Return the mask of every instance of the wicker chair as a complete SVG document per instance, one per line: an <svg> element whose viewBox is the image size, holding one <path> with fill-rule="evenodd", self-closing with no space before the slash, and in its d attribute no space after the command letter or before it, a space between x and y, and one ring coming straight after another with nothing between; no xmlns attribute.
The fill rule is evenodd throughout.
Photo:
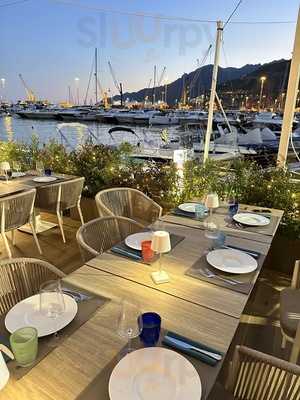
<svg viewBox="0 0 300 400"><path fill-rule="evenodd" d="M80 205L81 195L84 183L84 178L80 177L69 181L58 183L53 184L42 187L38 189L35 203L35 207L48 211L56 212L57 217L60 230L64 244L66 241L65 236L63 228L63 211L76 207L77 207L80 218L82 224L84 223L81 209Z"/></svg>
<svg viewBox="0 0 300 400"><path fill-rule="evenodd" d="M292 280L291 287L282 290L280 296L280 321L281 329L283 337L282 342L282 348L285 348L286 344L286 341L292 342L293 344L292 350L290 358L290 362L297 363L300 350L300 260L296 260Z"/></svg>
<svg viewBox="0 0 300 400"><path fill-rule="evenodd" d="M65 276L64 273L52 265L45 261L31 258L17 258L0 261L0 316L4 315L4 314L18 302L34 294L38 293L41 284L50 279L61 278Z"/></svg>
<svg viewBox="0 0 300 400"><path fill-rule="evenodd" d="M92 220L80 227L77 232L76 237L84 263L85 262L101 254L111 248L116 244L119 243L132 233L140 232L144 227L143 225L135 221L125 217L111 217L103 217Z"/></svg>
<svg viewBox="0 0 300 400"><path fill-rule="evenodd" d="M296 365L250 348L242 346L237 346L234 355L227 383L227 390L220 386L216 385L209 399L220 400L218 399L227 400L300 400L300 367Z"/></svg>
<svg viewBox="0 0 300 400"><path fill-rule="evenodd" d="M12 233L12 242L14 246L15 240L14 230L28 223L30 224L35 242L37 247L40 254L42 253L36 233L35 228L33 222L33 210L35 199L36 194L36 190L32 189L21 193L8 196L4 197L0 199L0 213L1 234L9 258L13 257L6 236L6 232L11 231Z"/></svg>
<svg viewBox="0 0 300 400"><path fill-rule="evenodd" d="M114 188L101 191L95 195L95 200L100 217L107 216L123 216L134 220L146 226L147 226L156 221L162 214L162 208L155 202L139 190L124 187L122 188Z"/></svg>

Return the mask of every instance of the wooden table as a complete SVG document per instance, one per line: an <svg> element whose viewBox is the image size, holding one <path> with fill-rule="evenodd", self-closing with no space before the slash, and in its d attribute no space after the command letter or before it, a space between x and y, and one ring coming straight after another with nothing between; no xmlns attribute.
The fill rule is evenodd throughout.
<svg viewBox="0 0 300 400"><path fill-rule="evenodd" d="M165 226L171 232L185 236L184 240L174 248L164 261L164 267L170 275L171 283L155 286L150 277L150 273L156 266L149 266L123 258L108 252L88 262L65 279L69 283L110 299L91 319L82 326L19 381L11 380L0 394L0 400L74 400L99 374L106 373L108 365L126 343L116 334L116 323L118 311L117 303L122 299L139 301L142 311L157 311L162 317L163 327L227 353L238 326L239 320L249 296L194 279L184 275L184 271L200 256L203 249L208 246L208 240L204 236L204 231L171 223ZM203 395L202 400L206 399L216 379L222 365L222 361L215 367L210 367L201 362L198 370L203 386ZM271 244L228 235L227 240L230 245L238 244L250 250L256 250L266 255ZM99 393L99 399L107 400L107 378L103 383L103 392Z"/></svg>
<svg viewBox="0 0 300 400"><path fill-rule="evenodd" d="M213 214L217 221L221 230L226 233L239 238L243 238L261 242L271 244L273 239L275 235L284 212L280 210L268 208L264 208L242 204L240 204L239 208L239 212L245 211L250 212L253 210L269 210L269 213L267 214L276 218L273 228L272 235L267 235L263 234L254 232L253 228L248 229L245 227L242 229L236 229L231 226L226 220L226 216L228 215L228 208L222 207L218 208ZM161 220L166 222L184 226L191 227L197 229L205 229L204 222L197 220L175 215L170 213L163 216Z"/></svg>
<svg viewBox="0 0 300 400"><path fill-rule="evenodd" d="M4 197L10 195L35 188L37 191L38 189L49 185L50 183L36 182L32 180L38 176L30 174L24 175L26 176L11 179L7 182L1 181L0 184L0 197ZM50 229L57 226L57 224L47 221L41 220L38 210L35 213L35 221L36 233L40 233ZM59 183L59 182L73 179L78 177L64 174L52 174L59 178L58 180L51 182L51 184ZM18 229L27 233L32 234L32 230L29 224L27 224Z"/></svg>

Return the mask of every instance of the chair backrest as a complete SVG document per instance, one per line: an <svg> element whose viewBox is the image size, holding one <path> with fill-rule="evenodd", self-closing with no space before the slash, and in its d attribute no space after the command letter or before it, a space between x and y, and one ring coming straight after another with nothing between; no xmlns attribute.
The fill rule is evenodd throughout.
<svg viewBox="0 0 300 400"><path fill-rule="evenodd" d="M300 260L296 260L295 263L292 280L291 285L292 288L295 289L300 289Z"/></svg>
<svg viewBox="0 0 300 400"><path fill-rule="evenodd" d="M86 261L101 254L123 240L129 235L133 233L140 232L144 227L143 225L135 221L125 217L116 217L110 216L108 217L102 217L92 220L81 226L77 232L76 237L82 256L83 260Z"/></svg>
<svg viewBox="0 0 300 400"><path fill-rule="evenodd" d="M134 220L147 222L148 224L152 223L162 215L162 208L155 202L139 190L130 188L114 188L103 190L96 194L95 199L98 210L100 216L123 216Z"/></svg>
<svg viewBox="0 0 300 400"><path fill-rule="evenodd" d="M27 191L12 195L0 198L0 221L1 231L3 232L15 229L29 222L31 216L33 212L33 208L36 194L36 189L32 189Z"/></svg>
<svg viewBox="0 0 300 400"><path fill-rule="evenodd" d="M37 192L36 201L36 207L49 210L58 210L62 211L76 206L81 197L81 195L84 183L84 177L80 177L67 181L53 184L42 187L41 186Z"/></svg>
<svg viewBox="0 0 300 400"><path fill-rule="evenodd" d="M237 346L235 350L230 377L229 376L228 388L236 400L300 400L300 366L288 362L243 346Z"/></svg>
<svg viewBox="0 0 300 400"><path fill-rule="evenodd" d="M4 314L18 302L26 298L39 292L40 285L46 281L52 279L61 278L65 276L64 273L46 261L29 258L17 258L0 261L0 315Z"/></svg>

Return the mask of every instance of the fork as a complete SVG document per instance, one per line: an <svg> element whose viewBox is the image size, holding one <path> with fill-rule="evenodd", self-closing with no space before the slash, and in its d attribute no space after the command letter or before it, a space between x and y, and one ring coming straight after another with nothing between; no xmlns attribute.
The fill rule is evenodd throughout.
<svg viewBox="0 0 300 400"><path fill-rule="evenodd" d="M225 282L232 285L242 284L243 283L239 281L234 279L224 278L222 276L218 275L207 268L202 268L201 270L204 276L205 276L208 278L216 278Z"/></svg>

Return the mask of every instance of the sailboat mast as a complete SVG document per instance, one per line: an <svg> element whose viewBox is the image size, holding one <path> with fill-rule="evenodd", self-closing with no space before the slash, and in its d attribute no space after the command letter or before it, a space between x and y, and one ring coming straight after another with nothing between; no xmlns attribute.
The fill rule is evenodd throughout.
<svg viewBox="0 0 300 400"><path fill-rule="evenodd" d="M289 76L288 86L286 95L286 99L283 118L282 127L280 138L279 148L277 158L277 165L281 167L285 167L288 151L290 135L292 134L293 122L298 90L300 74L300 9L299 7L298 16L295 37Z"/></svg>
<svg viewBox="0 0 300 400"><path fill-rule="evenodd" d="M209 105L209 109L207 125L204 148L203 162L205 163L208 158L210 142L210 139L212 131L213 115L215 98L217 82L218 70L220 54L220 48L222 40L223 26L223 22L218 20L217 25L217 36L216 40L215 53L213 71L212 76L211 89Z"/></svg>
<svg viewBox="0 0 300 400"><path fill-rule="evenodd" d="M95 73L94 71L95 79L95 104L99 103L98 102L98 65L97 65L98 63L97 48L95 48Z"/></svg>

